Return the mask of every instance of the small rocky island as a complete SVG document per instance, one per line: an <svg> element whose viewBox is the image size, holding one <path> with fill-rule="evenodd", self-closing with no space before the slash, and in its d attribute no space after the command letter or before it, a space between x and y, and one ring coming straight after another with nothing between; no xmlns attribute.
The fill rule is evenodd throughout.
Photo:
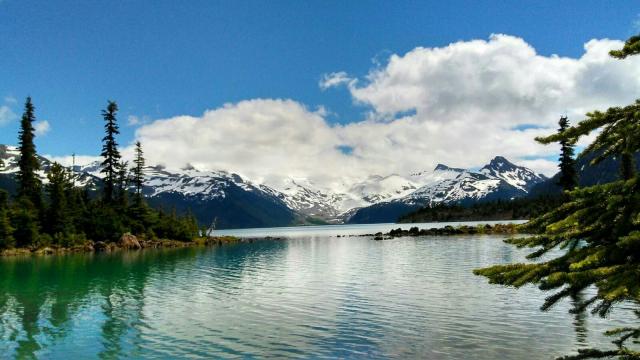
<svg viewBox="0 0 640 360"><path fill-rule="evenodd" d="M386 240L401 237L414 236L440 236L463 235L492 234L518 234L518 224L497 224L493 225L487 224L474 226L463 225L454 227L449 225L438 228L420 229L417 227L412 227L408 230L404 230L400 228L394 229L386 233L379 232L374 234L368 234L362 236L373 236L375 240Z"/></svg>

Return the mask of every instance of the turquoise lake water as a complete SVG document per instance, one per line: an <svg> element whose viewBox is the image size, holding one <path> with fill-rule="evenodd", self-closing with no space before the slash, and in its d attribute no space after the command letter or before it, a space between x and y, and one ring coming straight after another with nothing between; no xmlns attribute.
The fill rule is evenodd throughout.
<svg viewBox="0 0 640 360"><path fill-rule="evenodd" d="M386 224L373 226L315 227L215 232L245 236L284 236L282 240L264 240L220 247L29 258L0 259L0 358L84 359L89 358L324 358L547 359L572 352L579 347L610 344L600 333L623 322L628 310L615 310L610 321L589 315L569 315L570 300L544 313L538 310L546 295L531 286L517 290L488 284L485 279L471 274L473 268L523 260L527 252L502 243L502 236L409 237L383 241L360 236L341 237L335 235L369 233L413 225Z"/></svg>

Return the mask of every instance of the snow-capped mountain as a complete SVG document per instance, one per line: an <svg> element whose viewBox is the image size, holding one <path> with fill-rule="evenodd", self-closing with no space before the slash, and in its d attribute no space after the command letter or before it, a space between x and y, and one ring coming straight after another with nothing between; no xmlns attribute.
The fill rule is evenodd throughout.
<svg viewBox="0 0 640 360"><path fill-rule="evenodd" d="M311 223L322 221L333 223L350 222L394 221L400 215L418 207L439 203L465 203L525 196L534 185L543 182L545 178L526 168L513 164L503 157L497 156L477 172L439 164L431 171L418 171L405 176L394 174L384 176L372 175L360 181L339 184L330 188L321 186L305 178L287 178L275 183L263 183L253 182L237 174L225 171L199 171L191 166L178 170L172 170L159 166L147 166L144 194L151 204L169 209L174 208L179 211L192 211L202 224L208 224L216 220L218 228L277 226ZM0 157L6 165L0 171L0 186L11 189L16 187L14 176L17 171L18 148L0 144ZM77 185L96 189L101 185L100 161L83 165L77 165L72 169ZM42 167L40 178L46 183L46 173L53 162L43 157L39 157Z"/></svg>
<svg viewBox="0 0 640 360"><path fill-rule="evenodd" d="M283 201L287 203L289 207L306 216L319 219L333 223L341 222L353 209L364 207L383 201L390 201L407 195L421 186L410 179L394 174L387 176L372 175L361 181L351 184L341 184L333 188L321 187L306 179L286 179L281 182L268 184L270 189L277 189Z"/></svg>
<svg viewBox="0 0 640 360"><path fill-rule="evenodd" d="M260 186L267 191L273 191L274 195L278 197L283 201L292 209L300 213L313 218L328 220L334 219L341 213L341 204L344 200L345 194L333 192L327 189L320 188L313 183L306 179L294 179L288 178L277 184L272 185L276 190L264 184Z"/></svg>
<svg viewBox="0 0 640 360"><path fill-rule="evenodd" d="M190 166L179 170L169 170L161 166L147 166L145 170L145 185L143 189L143 194L152 205L169 209L174 208L180 212L192 211L201 224L214 225L219 228L282 226L289 225L303 221L295 210L291 208L283 200L282 194L275 190L263 185L257 185L236 174L223 171L200 171ZM100 168L98 163L93 163L78 167L77 171L99 175Z"/></svg>
<svg viewBox="0 0 640 360"><path fill-rule="evenodd" d="M526 195L531 188L537 184L543 182L546 178L527 168L515 165L503 157L497 156L477 172L450 167L440 164L434 169L430 181L414 192L400 200L409 204L420 204L449 203L469 201L480 201L490 197L505 198L517 197Z"/></svg>
<svg viewBox="0 0 640 360"><path fill-rule="evenodd" d="M19 168L18 164L19 156L19 151L17 147L0 144L0 158L3 162L5 166L0 168L0 174L11 177L17 173ZM76 185L83 187L87 186L92 188L96 186L99 181L99 178L87 172L76 172L72 174ZM49 170L53 162L43 156L37 155L39 161L42 169L37 173L43 184L49 183L46 174Z"/></svg>
<svg viewBox="0 0 640 360"><path fill-rule="evenodd" d="M279 192L264 186L255 185L236 174L223 171L213 172L201 172L191 168L174 171L167 170L159 166L146 168L146 185L143 190L145 196L151 205L169 210L174 208L179 212L191 211L198 219L201 224L211 224L215 222L218 228L284 226L304 222L303 218L283 201ZM16 174L18 170L19 151L16 147L0 145L0 157L5 165L0 170L0 188L6 189L13 193L16 189ZM99 161L83 165L75 165L72 172L77 186L85 186L94 191L98 190L102 182L101 167ZM48 159L39 155L38 159L42 169L39 173L42 183L47 184L46 174L53 163Z"/></svg>
<svg viewBox="0 0 640 360"><path fill-rule="evenodd" d="M386 176L373 175L361 182L357 183L350 187L348 193L353 195L356 199L360 199L366 203L372 204L384 201L388 201L406 196L418 188L420 184L396 174Z"/></svg>
<svg viewBox="0 0 640 360"><path fill-rule="evenodd" d="M372 222L393 222L402 214L421 207L441 203L452 203L467 204L480 201L486 201L502 199L509 199L526 196L534 186L546 180L544 176L535 173L529 169L513 164L503 157L497 156L478 171L473 171L448 167L440 163L431 174L418 173L411 176L422 179L424 185L406 196L390 201L382 202L354 211L346 221L355 223Z"/></svg>
<svg viewBox="0 0 640 360"><path fill-rule="evenodd" d="M496 156L491 162L480 169L480 173L486 175L487 177L500 179L517 188L527 192L532 189L532 187L546 179L527 168L515 165L510 162L502 156Z"/></svg>
<svg viewBox="0 0 640 360"><path fill-rule="evenodd" d="M468 203L498 199L508 199L525 196L532 187L545 180L544 176L535 173L529 169L515 165L503 157L497 156L478 171L472 171L439 164L431 171L417 171L405 177L395 174L387 176L373 175L359 182L344 186L338 190L323 189L304 179L288 179L282 184L270 184L272 188L277 189L281 194L281 198L294 210L308 216L319 218L332 222L344 222L395 221L398 215L417 207L439 203Z"/></svg>

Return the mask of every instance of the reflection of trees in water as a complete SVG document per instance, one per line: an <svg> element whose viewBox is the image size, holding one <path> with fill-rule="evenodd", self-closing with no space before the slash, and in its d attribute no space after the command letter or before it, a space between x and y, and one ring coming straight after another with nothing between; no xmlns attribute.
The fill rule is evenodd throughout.
<svg viewBox="0 0 640 360"><path fill-rule="evenodd" d="M587 325L587 315L582 308L584 304L584 295L582 292L578 292L571 295L570 298L572 309L573 314L574 312L574 319L573 323L576 336L577 345L584 346L588 345L587 339L588 335Z"/></svg>
<svg viewBox="0 0 640 360"><path fill-rule="evenodd" d="M137 253L123 253L119 259L127 265L116 264L112 267L115 271L111 272L107 278L101 279L99 289L103 303L102 309L106 319L101 328L102 343L104 347L99 356L103 358L118 358L123 356L128 349L124 347L139 335L139 323L144 321L142 311L144 303L143 295L147 276L152 267L147 260Z"/></svg>
<svg viewBox="0 0 640 360"><path fill-rule="evenodd" d="M180 249L176 250L134 252L98 255L74 255L45 258L26 258L4 259L0 260L0 350L5 355L11 351L16 358L35 358L38 352L68 336L73 327L72 320L87 304L95 302L92 298L98 296L105 319L101 327L103 349L100 353L100 357L113 358L122 355L123 351L134 353L140 326L143 322L144 288L150 275L159 272L173 271L181 261L188 261L195 256L195 249ZM124 348L122 344L128 344L129 348Z"/></svg>

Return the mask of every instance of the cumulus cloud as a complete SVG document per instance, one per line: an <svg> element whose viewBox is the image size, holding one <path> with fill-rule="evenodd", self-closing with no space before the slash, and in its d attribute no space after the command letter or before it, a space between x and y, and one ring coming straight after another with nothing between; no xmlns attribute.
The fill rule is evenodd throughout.
<svg viewBox="0 0 640 360"><path fill-rule="evenodd" d="M47 134L51 129L51 127L48 121L46 120L42 120L34 123L35 134L38 136L43 136Z"/></svg>
<svg viewBox="0 0 640 360"><path fill-rule="evenodd" d="M284 175L304 177L309 176L321 181L327 181L341 171L340 166L354 161L337 148L342 144L336 129L328 124L323 117L324 110L311 111L301 104L291 100L256 99L226 105L218 109L207 111L200 117L182 116L157 121L141 127L136 131L136 138L141 141L151 163L160 163L173 168L182 168L188 163L199 169L224 169L236 172L255 180L260 181Z"/></svg>
<svg viewBox="0 0 640 360"><path fill-rule="evenodd" d="M537 145L532 137L554 131L559 116L566 113L574 123L581 120L587 111L630 103L640 91L640 59L615 60L608 56L608 51L623 45L621 41L607 40L592 40L585 44L583 55L578 59L555 56L541 56L521 38L505 35L492 35L487 41L481 40L458 42L442 48L417 48L403 55L391 55L386 66L373 69L366 77L366 83L353 81L346 84L355 101L371 107L376 115L371 120L352 125L357 130L361 151L371 151L376 138L399 145L388 146L389 153L399 156L404 152L407 164L412 163L411 149L421 153L424 165L441 159L459 166L477 166L494 154L501 154L516 160L538 156L543 157L558 151L555 147ZM393 119L394 115L412 110L414 115L378 125L374 119ZM553 173L549 163L527 161L537 170L548 174ZM375 146L382 152L384 147L378 142ZM369 134L371 138L364 140L361 134Z"/></svg>
<svg viewBox="0 0 640 360"><path fill-rule="evenodd" d="M377 113L395 113L414 109L424 121L448 121L452 118L475 118L480 121L512 127L521 124L551 125L559 115L566 112L570 117L579 118L588 110L631 101L640 89L640 73L639 60L621 61L608 57L608 50L623 46L622 42L609 40L592 40L585 44L585 54L577 59L555 56L541 56L521 38L505 35L492 35L488 41L478 40L455 43L443 48L417 48L404 55L391 55L387 66L372 71L367 77L368 83L359 87L353 85L348 88L356 101L372 106Z"/></svg>
<svg viewBox="0 0 640 360"><path fill-rule="evenodd" d="M7 124L17 118L17 116L8 105L3 105L1 106L0 107L0 126L6 125Z"/></svg>
<svg viewBox="0 0 640 360"><path fill-rule="evenodd" d="M462 41L438 48L416 48L403 55L393 54L385 65L374 67L364 79L355 79L343 71L324 75L318 86L324 89L345 85L355 102L370 108L369 116L343 125L330 125L322 108L314 112L294 100L260 99L248 100L207 111L202 116L181 116L149 122L136 130L136 138L142 142L151 163L163 163L169 167L180 168L189 163L197 168L231 170L256 181L274 182L282 177L306 177L319 184L331 186L361 179L372 174L408 173L431 169L438 163L468 168L481 166L498 154L548 175L555 173L555 162L548 159L558 151L557 145L544 146L536 143L532 138L554 132L559 115L567 114L573 122L581 121L586 111L630 103L640 91L640 59L632 58L622 61L611 59L607 54L610 49L622 47L622 42L613 40L592 40L585 44L583 55L578 58L539 55L524 39L506 35L493 35L487 40Z"/></svg>

